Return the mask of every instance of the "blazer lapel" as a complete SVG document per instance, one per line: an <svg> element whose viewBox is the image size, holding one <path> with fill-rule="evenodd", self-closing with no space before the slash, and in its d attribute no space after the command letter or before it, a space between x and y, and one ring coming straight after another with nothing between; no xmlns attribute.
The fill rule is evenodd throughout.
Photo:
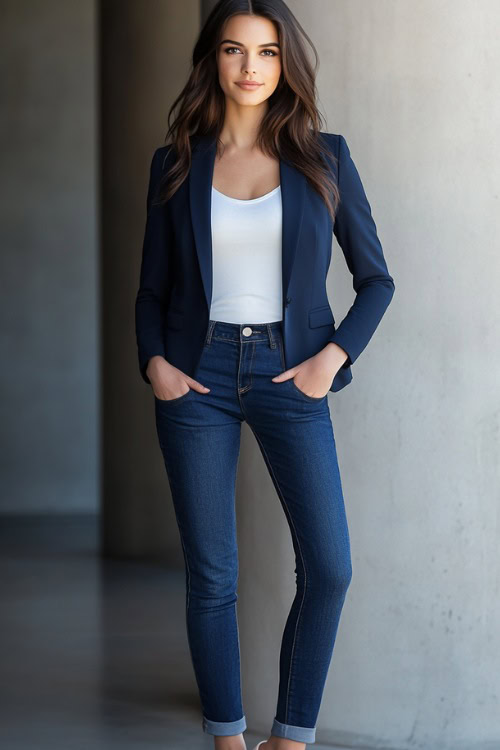
<svg viewBox="0 0 500 750"><path fill-rule="evenodd" d="M199 136L193 146L191 168L189 174L189 198L191 219L194 238L208 310L211 304L213 279L212 272L212 249L211 216L212 185L216 151L216 140L210 136ZM284 159L280 159L280 179L283 217L282 232L282 289L283 299L286 298L295 257L305 200L306 179L303 174Z"/></svg>

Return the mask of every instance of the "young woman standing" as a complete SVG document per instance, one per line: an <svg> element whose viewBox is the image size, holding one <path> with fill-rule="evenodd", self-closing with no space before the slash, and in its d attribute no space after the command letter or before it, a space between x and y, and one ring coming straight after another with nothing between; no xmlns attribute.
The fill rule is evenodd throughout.
<svg viewBox="0 0 500 750"><path fill-rule="evenodd" d="M136 331L141 375L154 391L157 432L170 485L185 560L187 635L203 711L202 730L214 736L216 750L243 750L246 721L242 706L237 599L238 561L235 510L235 485L242 422L246 421L255 435L289 524L296 558L297 591L285 626L281 647L277 707L269 738L259 743L259 750L301 750L315 741L315 727L344 600L352 575L349 535L327 395L352 381L351 366L372 336L395 292L361 181L343 136L320 131L315 98L315 75L306 54L303 31L283 0L220 0L207 19L195 47L190 78L172 108L180 108L169 130L172 142L156 150L152 159L140 280L136 303ZM356 300L337 328L326 294L326 278L330 261L332 231L338 240L353 278Z"/></svg>

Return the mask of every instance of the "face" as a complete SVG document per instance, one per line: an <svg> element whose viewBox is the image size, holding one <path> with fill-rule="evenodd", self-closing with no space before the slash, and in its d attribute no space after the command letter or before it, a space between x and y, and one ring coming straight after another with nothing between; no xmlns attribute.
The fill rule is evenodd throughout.
<svg viewBox="0 0 500 750"><path fill-rule="evenodd" d="M279 46L277 29L269 19L259 16L238 15L229 19L223 29L217 53L219 80L222 89L227 98L242 106L255 106L266 100L275 90L279 81L281 70L281 52ZM257 82L257 86L245 87L240 84L245 81Z"/></svg>

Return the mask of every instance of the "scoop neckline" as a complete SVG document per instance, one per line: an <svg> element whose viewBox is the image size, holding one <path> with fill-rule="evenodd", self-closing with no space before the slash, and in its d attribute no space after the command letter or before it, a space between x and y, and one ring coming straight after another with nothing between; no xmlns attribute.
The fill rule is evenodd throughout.
<svg viewBox="0 0 500 750"><path fill-rule="evenodd" d="M279 184L276 188L261 196L259 196L253 199L239 199L225 194L218 190L212 185L212 190L217 193L224 198L230 201L241 204L252 204L263 200L271 196L280 190L281 184Z"/></svg>

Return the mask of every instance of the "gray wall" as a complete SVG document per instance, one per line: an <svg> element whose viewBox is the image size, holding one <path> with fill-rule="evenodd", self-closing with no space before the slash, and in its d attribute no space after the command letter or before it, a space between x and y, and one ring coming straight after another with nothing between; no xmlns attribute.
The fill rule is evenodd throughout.
<svg viewBox="0 0 500 750"><path fill-rule="evenodd" d="M499 162L500 4L494 0L442 2L315 0L289 3L318 47L321 63L318 85L328 131L344 133L363 179L397 291L378 332L353 367L353 382L341 392L329 396L352 541L353 573L318 722L317 740L353 746L435 750L490 750L500 747L500 587L498 546L500 486L499 332L500 328ZM279 638L293 594L293 560L289 532L256 447L248 439L239 484L244 527L240 610L247 711L255 727L267 732L275 707ZM353 297L350 278L336 242L328 283L336 319L342 319Z"/></svg>
<svg viewBox="0 0 500 750"><path fill-rule="evenodd" d="M66 2L59 0L3 0L1 4L0 45L0 128L2 160L0 179L0 219L1 247L0 286L1 406L0 513L96 511L98 488L98 318L96 202L96 54L94 1Z"/></svg>

